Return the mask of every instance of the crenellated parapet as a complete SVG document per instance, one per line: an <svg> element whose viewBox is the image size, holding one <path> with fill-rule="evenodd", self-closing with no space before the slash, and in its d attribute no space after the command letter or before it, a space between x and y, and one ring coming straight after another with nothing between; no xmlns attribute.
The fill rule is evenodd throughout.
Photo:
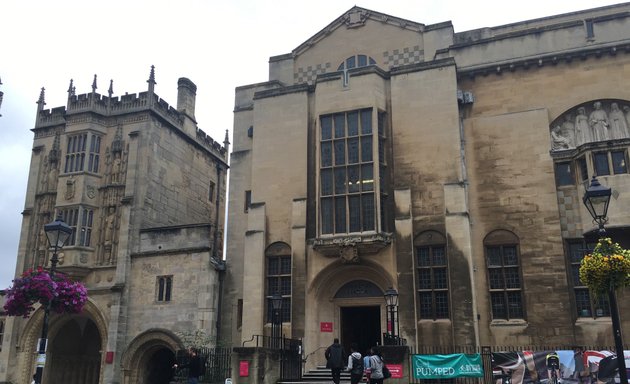
<svg viewBox="0 0 630 384"><path fill-rule="evenodd" d="M194 108L196 87L193 82L185 78L179 79L177 107L174 107L154 93L154 70L153 67L149 81L149 89L144 92L113 96L113 80L110 84L108 95L103 95L96 92L96 75L92 88L92 92L83 94L75 94L75 88L71 79L66 107L59 107L51 109L42 109L45 104L43 87L38 102L38 112L34 131L36 137L52 136L56 132L52 127L68 124L71 115L91 115L103 120L112 120L113 125L117 117L134 113L150 112L179 132L189 137L209 150L223 161L227 162L226 148L220 143L198 128L194 116Z"/></svg>

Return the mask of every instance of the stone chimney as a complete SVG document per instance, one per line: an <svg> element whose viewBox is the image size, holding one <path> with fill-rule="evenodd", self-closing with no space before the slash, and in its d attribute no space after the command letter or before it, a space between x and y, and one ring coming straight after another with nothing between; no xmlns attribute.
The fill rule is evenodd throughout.
<svg viewBox="0 0 630 384"><path fill-rule="evenodd" d="M184 117L184 124L183 129L185 133L192 137L196 137L197 123L194 115L195 111L196 91L197 87L191 80L182 77L178 79L178 87L177 108L178 112L182 113Z"/></svg>
<svg viewBox="0 0 630 384"><path fill-rule="evenodd" d="M178 86L177 109L178 111L185 114L189 117L195 122L195 107L196 93L197 87L192 81L187 78L181 77L178 81Z"/></svg>

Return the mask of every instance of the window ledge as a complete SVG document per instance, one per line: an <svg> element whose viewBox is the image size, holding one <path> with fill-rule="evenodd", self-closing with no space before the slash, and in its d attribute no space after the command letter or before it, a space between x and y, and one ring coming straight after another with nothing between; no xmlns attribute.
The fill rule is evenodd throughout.
<svg viewBox="0 0 630 384"><path fill-rule="evenodd" d="M583 323L581 324L588 323L610 323L611 321L611 317L607 316L603 316L599 317L595 317L597 318L589 317L579 317L576 319L576 323Z"/></svg>
<svg viewBox="0 0 630 384"><path fill-rule="evenodd" d="M528 326L528 322L526 320L522 319L516 319L512 320L492 320L490 324L490 326L503 327L524 327Z"/></svg>

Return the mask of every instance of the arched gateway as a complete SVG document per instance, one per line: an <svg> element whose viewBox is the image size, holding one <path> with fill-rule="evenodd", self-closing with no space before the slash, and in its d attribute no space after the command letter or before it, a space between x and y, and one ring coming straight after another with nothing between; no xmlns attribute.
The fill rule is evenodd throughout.
<svg viewBox="0 0 630 384"><path fill-rule="evenodd" d="M106 338L105 329L105 322L98 309L92 302L88 301L81 314L73 315L61 315L51 314L48 336L48 343L46 363L43 376L43 384L53 383L76 384L100 384L101 368L103 360L102 347ZM31 317L25 329L25 336L22 341L21 346L29 358L25 360L26 364L22 366L21 373L24 382L29 382L35 370L35 362L37 341L40 336L43 319L43 309L39 308Z"/></svg>
<svg viewBox="0 0 630 384"><path fill-rule="evenodd" d="M175 351L183 348L179 339L175 334L170 331L163 329L152 329L146 331L139 335L132 341L122 357L122 362L124 375L123 384L168 384L172 378L173 372L171 368L175 362Z"/></svg>

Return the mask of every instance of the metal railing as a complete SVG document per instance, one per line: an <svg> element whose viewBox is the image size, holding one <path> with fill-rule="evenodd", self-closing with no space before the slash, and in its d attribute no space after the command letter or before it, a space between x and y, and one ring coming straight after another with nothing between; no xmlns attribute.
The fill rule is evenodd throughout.
<svg viewBox="0 0 630 384"><path fill-rule="evenodd" d="M225 379L231 377L231 348L225 348L218 347L214 348L198 348L198 355L203 363L202 374L199 380L200 383L223 383ZM181 365L188 363L189 357L187 350L180 350L176 352L176 361ZM174 378L177 383L185 383L189 371L185 368L175 372Z"/></svg>

